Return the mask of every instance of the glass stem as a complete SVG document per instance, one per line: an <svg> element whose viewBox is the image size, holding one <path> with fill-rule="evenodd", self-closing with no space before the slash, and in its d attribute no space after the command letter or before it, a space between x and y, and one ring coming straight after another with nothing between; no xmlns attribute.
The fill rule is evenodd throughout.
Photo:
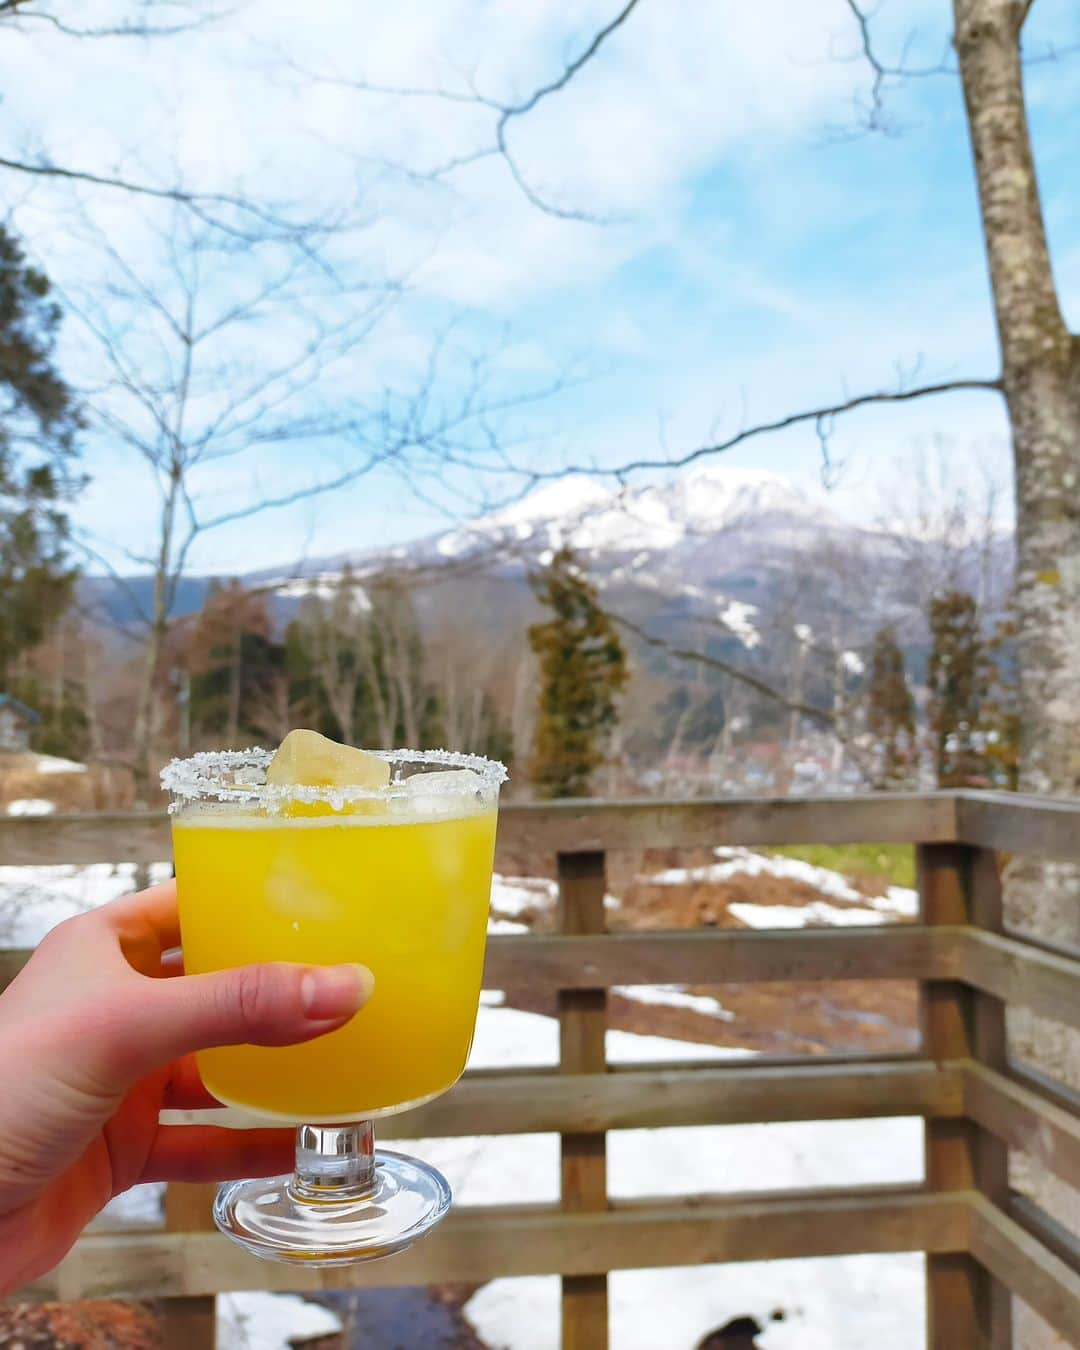
<svg viewBox="0 0 1080 1350"><path fill-rule="evenodd" d="M375 1147L373 1122L369 1120L339 1125L302 1125L297 1128L294 1176L290 1183L290 1190L296 1199L309 1202L335 1202L361 1199L372 1192L375 1182Z"/></svg>

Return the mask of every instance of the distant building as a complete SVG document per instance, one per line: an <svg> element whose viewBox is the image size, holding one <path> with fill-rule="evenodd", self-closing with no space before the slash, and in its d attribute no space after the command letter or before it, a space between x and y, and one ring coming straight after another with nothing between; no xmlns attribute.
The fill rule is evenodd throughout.
<svg viewBox="0 0 1080 1350"><path fill-rule="evenodd" d="M40 714L8 695L0 693L0 752L26 752L29 748L29 740L32 727L40 721Z"/></svg>

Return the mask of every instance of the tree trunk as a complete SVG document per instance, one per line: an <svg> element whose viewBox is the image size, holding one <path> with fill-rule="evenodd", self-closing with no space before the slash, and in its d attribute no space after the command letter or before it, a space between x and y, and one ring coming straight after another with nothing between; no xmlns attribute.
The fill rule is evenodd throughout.
<svg viewBox="0 0 1080 1350"><path fill-rule="evenodd" d="M238 631L234 635L230 662L227 723L226 734L227 744L231 747L236 747L239 742L239 723L241 696L242 652L243 634Z"/></svg>
<svg viewBox="0 0 1080 1350"><path fill-rule="evenodd" d="M152 608L137 701L133 740L133 767L135 798L137 803L148 804L153 794L150 779L150 762L153 739L153 704L160 663L168 628L170 573L176 504L182 475L179 467L174 463L162 506L159 551L155 566Z"/></svg>
<svg viewBox="0 0 1080 1350"><path fill-rule="evenodd" d="M1049 257L1024 101L1020 34L1027 7L1018 0L954 0L956 45L967 110L1002 359L1002 377L1014 448L1017 525L1016 609L1019 628L1021 790L1045 794L1080 793L1080 341L1069 332L1060 309ZM1080 943L1080 872L1075 866L1033 863L1021 858L1011 864L1005 893L1008 921L1049 941ZM1022 1015L1009 1024L1013 1052L1066 1079L1077 1060L1067 1029ZM1017 1178L1046 1207L1074 1226L1080 1214L1076 1193L1050 1184L1027 1166ZM1061 1344L1045 1326L1018 1328L1018 1343L1030 1350Z"/></svg>

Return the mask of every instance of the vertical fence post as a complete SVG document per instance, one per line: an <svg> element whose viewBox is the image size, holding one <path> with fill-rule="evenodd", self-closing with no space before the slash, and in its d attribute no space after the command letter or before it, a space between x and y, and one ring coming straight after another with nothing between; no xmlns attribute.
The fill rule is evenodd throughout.
<svg viewBox="0 0 1080 1350"><path fill-rule="evenodd" d="M162 1304L163 1344L166 1350L216 1350L216 1299L212 1295L169 1298ZM214 1231L212 1205L216 1187L212 1185L179 1183L173 1182L166 1187L165 1200L166 1229L171 1232L197 1232Z"/></svg>
<svg viewBox="0 0 1080 1350"><path fill-rule="evenodd" d="M1010 1291L967 1253L930 1254L927 1258L928 1350L1009 1350L1012 1344ZM917 851L919 887L923 922L930 925L972 924L994 932L1002 929L1002 901L994 852L958 844L919 845ZM971 1058L1000 1070L1006 1063L1005 1004L958 981L926 981L920 993L925 1054L936 1061ZM1008 1200L1008 1152L1005 1144L966 1119L928 1119L925 1126L927 1185L936 1190L979 1190L1002 1208Z"/></svg>
<svg viewBox="0 0 1080 1350"><path fill-rule="evenodd" d="M560 1072L567 1073L605 1072L606 1065L605 1042L607 1002L606 989L560 991L558 998L560 1029ZM604 932L605 856L603 852L559 853L558 858L559 906L560 927L564 933L578 935ZM602 1133L565 1133L561 1135L561 1193L563 1209L573 1211L607 1209L606 1136ZM608 1299L606 1274L562 1277L562 1350L606 1350L608 1343Z"/></svg>

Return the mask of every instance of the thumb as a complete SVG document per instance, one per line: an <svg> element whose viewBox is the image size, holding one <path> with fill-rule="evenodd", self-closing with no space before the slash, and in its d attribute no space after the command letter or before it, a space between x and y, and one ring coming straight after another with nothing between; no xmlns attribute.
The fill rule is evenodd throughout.
<svg viewBox="0 0 1080 1350"><path fill-rule="evenodd" d="M341 1027L368 1001L375 981L371 971L361 965L311 966L281 963L264 963L206 974L147 980L146 996L141 1002L130 1048L131 1060L119 1069L136 1078L167 1062L200 1049L233 1044L282 1045L301 1043Z"/></svg>

